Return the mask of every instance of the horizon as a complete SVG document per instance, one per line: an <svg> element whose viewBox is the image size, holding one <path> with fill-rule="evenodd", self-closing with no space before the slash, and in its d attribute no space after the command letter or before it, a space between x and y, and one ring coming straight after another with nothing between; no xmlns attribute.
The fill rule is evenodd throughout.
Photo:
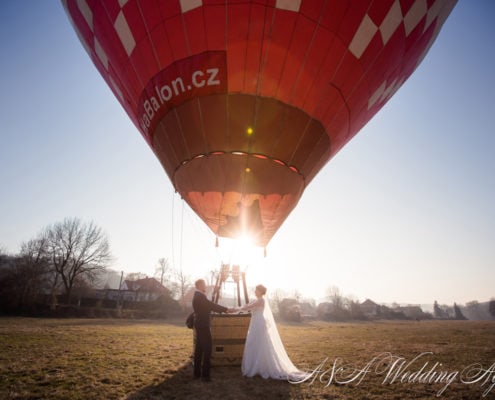
<svg viewBox="0 0 495 400"><path fill-rule="evenodd" d="M344 298L355 301L361 304L366 301L370 300L379 305L393 306L391 305L406 306L431 306L432 310L435 302L442 306L452 306L455 304L466 307L470 302L476 302L483 304L495 300L495 295L488 299L473 299L465 303L455 301L452 303L443 303L433 299L431 302L411 303L398 300L386 302L371 298L362 298L355 294L350 294L340 293ZM307 296L300 294L296 295L296 289L276 288L268 288L266 296L271 301L281 294L275 292L282 291L281 298L296 299L301 303L309 301L313 301L317 304L329 301L328 296L318 297ZM99 286L109 284L116 284L108 288L112 290L118 290L120 275L123 271L118 271L110 268L105 272L108 274L114 274L113 278L102 279ZM228 291L222 291L222 298L231 300L236 298L236 287L230 287L236 283L228 279L224 284L228 284L231 290L233 294ZM207 294L211 295L215 284L211 283L207 279ZM247 283L248 294L253 295L256 284L251 285ZM134 280L153 278L159 282L156 274L151 276L145 275L145 278L139 278ZM187 286L188 291L195 288L192 280ZM129 280L124 273L123 280ZM175 281L171 278L168 282L172 283ZM166 282L162 285L167 287Z"/></svg>

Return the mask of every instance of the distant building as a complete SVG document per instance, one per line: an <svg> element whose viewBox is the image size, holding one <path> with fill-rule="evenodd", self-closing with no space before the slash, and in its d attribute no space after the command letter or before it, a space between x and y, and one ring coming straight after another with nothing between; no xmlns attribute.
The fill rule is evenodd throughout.
<svg viewBox="0 0 495 400"><path fill-rule="evenodd" d="M154 278L144 278L133 281L129 280L125 280L120 289L120 294L122 299L138 302L145 301L153 301L162 296L170 296L170 290L165 287Z"/></svg>
<svg viewBox="0 0 495 400"><path fill-rule="evenodd" d="M296 299L285 298L278 304L279 312L279 316L284 320L297 322L301 321L301 309L300 305Z"/></svg>
<svg viewBox="0 0 495 400"><path fill-rule="evenodd" d="M466 318L470 320L495 320L495 316L493 312L495 310L495 306L491 301L483 302L479 303L478 301L472 301L465 304L465 306L460 307L461 314Z"/></svg>
<svg viewBox="0 0 495 400"><path fill-rule="evenodd" d="M372 318L376 318L380 313L380 306L371 300L367 298L364 302L359 305L359 307L361 310L365 317Z"/></svg>
<svg viewBox="0 0 495 400"><path fill-rule="evenodd" d="M303 319L306 318L312 318L316 317L317 313L316 307L310 303L308 302L303 302L299 304L300 308L301 316Z"/></svg>
<svg viewBox="0 0 495 400"><path fill-rule="evenodd" d="M319 303L316 309L317 316L322 319L325 320L329 320L334 309L333 305L329 302L321 302L323 303Z"/></svg>
<svg viewBox="0 0 495 400"><path fill-rule="evenodd" d="M407 306L402 306L397 308L397 311L401 311L407 318L420 320L418 319L423 319L428 316L423 312L423 311L420 306L416 306L411 305Z"/></svg>

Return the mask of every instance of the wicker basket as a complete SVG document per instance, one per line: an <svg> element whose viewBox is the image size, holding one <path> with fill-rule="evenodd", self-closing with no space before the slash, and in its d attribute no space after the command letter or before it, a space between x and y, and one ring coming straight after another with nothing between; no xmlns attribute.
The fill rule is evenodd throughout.
<svg viewBox="0 0 495 400"><path fill-rule="evenodd" d="M251 316L247 314L227 315L229 314L213 314L211 317L211 330L213 343L211 363L215 366L234 366L241 365L246 338Z"/></svg>

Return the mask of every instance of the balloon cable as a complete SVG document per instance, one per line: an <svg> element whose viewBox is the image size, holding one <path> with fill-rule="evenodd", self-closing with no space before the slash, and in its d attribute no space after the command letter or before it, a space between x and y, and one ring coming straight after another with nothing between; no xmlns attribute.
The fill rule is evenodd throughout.
<svg viewBox="0 0 495 400"><path fill-rule="evenodd" d="M175 256L174 235L174 231L175 225L174 227L175 207L175 193L176 192L172 191L172 202L171 229L171 234L172 260L172 264L175 269Z"/></svg>
<svg viewBox="0 0 495 400"><path fill-rule="evenodd" d="M179 268L182 274L183 249L183 237L184 217L184 210L185 206L184 205L185 201L183 199L182 201L181 219L180 232L180 240L179 247L180 245L179 253L180 257L179 264Z"/></svg>

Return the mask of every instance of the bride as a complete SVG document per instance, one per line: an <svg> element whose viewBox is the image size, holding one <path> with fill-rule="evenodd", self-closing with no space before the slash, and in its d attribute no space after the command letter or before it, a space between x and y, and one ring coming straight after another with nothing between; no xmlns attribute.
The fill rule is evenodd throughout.
<svg viewBox="0 0 495 400"><path fill-rule="evenodd" d="M268 301L263 297L266 293L266 288L262 285L257 285L255 292L257 299L242 307L236 309L239 311L250 311L252 315L247 335L242 362L242 374L247 377L251 377L258 375L264 378L281 379L296 382L303 381L307 374L297 369L289 358L279 335Z"/></svg>

